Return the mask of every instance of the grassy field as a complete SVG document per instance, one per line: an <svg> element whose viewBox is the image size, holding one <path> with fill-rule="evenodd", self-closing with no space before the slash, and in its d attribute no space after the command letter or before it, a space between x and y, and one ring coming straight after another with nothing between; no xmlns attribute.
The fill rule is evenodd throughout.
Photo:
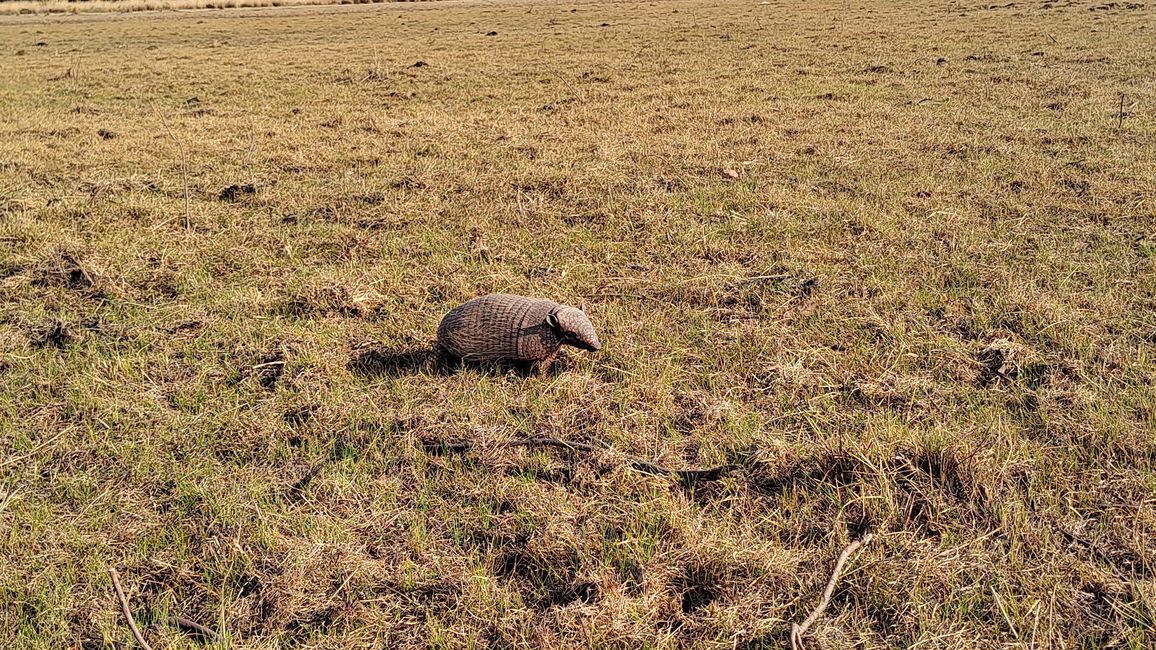
<svg viewBox="0 0 1156 650"><path fill-rule="evenodd" d="M1156 52L1156 7L1131 3L785 2L681 1L647 3L470 2L0 20L0 648L132 648L107 571L118 568L135 616L154 648L200 648L205 642L167 622L178 614L217 630L216 648L780 648L817 602L841 548L869 532L875 537L849 564L826 613L807 635L807 648L1151 648L1156 646ZM606 347L599 355L572 352L545 377L486 367L443 372L424 357L440 317L457 302L497 290L586 304ZM722 480L687 483L635 470L628 454L680 469L736 463ZM542 434L607 447L606 453L500 447L501 443Z"/></svg>
<svg viewBox="0 0 1156 650"><path fill-rule="evenodd" d="M200 9L223 9L249 7L291 7L307 5L341 5L420 1L426 0L0 0L0 15L57 14L101 13L122 13L142 11L181 10ZM455 0L438 0L452 2Z"/></svg>

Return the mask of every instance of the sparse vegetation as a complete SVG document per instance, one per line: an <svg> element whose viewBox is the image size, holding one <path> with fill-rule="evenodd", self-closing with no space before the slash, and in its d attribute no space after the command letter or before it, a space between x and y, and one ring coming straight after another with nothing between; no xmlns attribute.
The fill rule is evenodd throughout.
<svg viewBox="0 0 1156 650"><path fill-rule="evenodd" d="M69 14L92 13L121 13L145 11L164 11L206 9L222 9L268 7L287 7L317 5L355 5L376 4L384 2L423 2L428 0L0 0L0 15Z"/></svg>
<svg viewBox="0 0 1156 650"><path fill-rule="evenodd" d="M807 648L1150 648L1156 645L1156 75L1154 9L1133 3L799 3L679 0L653 3L472 2L118 16L0 18L0 648L116 648L133 643L107 572L116 567L140 630L156 648L780 648L818 602L840 549L869 532L874 538L846 567L824 616L807 631ZM599 355L570 354L546 377L485 368L437 369L425 354L441 314L460 301L497 290L586 304L606 348ZM672 468L737 467L703 482L634 470L630 457ZM505 444L536 435L614 449L614 454ZM215 641L171 621L175 615L208 627Z"/></svg>

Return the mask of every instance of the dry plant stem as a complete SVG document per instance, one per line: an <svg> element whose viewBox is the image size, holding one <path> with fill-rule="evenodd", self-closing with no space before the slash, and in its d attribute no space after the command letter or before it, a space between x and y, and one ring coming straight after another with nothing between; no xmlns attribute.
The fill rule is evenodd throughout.
<svg viewBox="0 0 1156 650"><path fill-rule="evenodd" d="M246 177L251 185L255 185L253 171L252 173L251 160L256 148L256 141L254 128L251 122L249 129L249 146L242 163L245 170Z"/></svg>
<svg viewBox="0 0 1156 650"><path fill-rule="evenodd" d="M257 364L249 368L252 370L256 370L268 367L283 365L285 364L285 361L281 360Z"/></svg>
<svg viewBox="0 0 1156 650"><path fill-rule="evenodd" d="M870 542L872 535L867 533L861 540L853 541L843 550L836 563L821 600L819 604L805 620L802 624L792 624L791 637L791 644L792 650L803 650L803 637L809 628L823 613L827 607L844 565L851 555L863 546Z"/></svg>
<svg viewBox="0 0 1156 650"><path fill-rule="evenodd" d="M134 637L140 646L146 650L153 650L144 638L138 627L131 613L129 603L125 595L119 580L118 574L115 568L110 568L109 573L120 602L122 610L127 620Z"/></svg>
<svg viewBox="0 0 1156 650"><path fill-rule="evenodd" d="M191 229L190 204L190 199L187 168L187 160L185 148L183 142L176 137L163 114L159 113L154 105L153 111L157 114L169 137L177 144L180 157L183 187L184 209L184 226L186 230Z"/></svg>
<svg viewBox="0 0 1156 650"><path fill-rule="evenodd" d="M169 623L178 627L195 632L208 640L215 640L216 634L213 630L189 619L177 615L173 615L168 618Z"/></svg>
<svg viewBox="0 0 1156 650"><path fill-rule="evenodd" d="M184 145L178 141L180 155L183 186L184 204L184 226L187 231L191 227L189 190L186 157Z"/></svg>

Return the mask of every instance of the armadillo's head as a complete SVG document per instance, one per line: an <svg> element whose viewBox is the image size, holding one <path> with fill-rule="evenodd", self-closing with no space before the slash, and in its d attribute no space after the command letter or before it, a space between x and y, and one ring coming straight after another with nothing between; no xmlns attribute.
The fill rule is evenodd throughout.
<svg viewBox="0 0 1156 650"><path fill-rule="evenodd" d="M599 351L602 347L592 323L582 310L572 307L563 307L547 315L547 322L557 333L564 343L585 350L594 352Z"/></svg>

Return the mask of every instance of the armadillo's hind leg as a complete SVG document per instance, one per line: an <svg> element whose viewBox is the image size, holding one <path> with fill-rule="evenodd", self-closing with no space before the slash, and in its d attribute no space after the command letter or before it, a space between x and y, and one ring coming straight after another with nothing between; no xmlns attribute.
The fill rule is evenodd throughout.
<svg viewBox="0 0 1156 650"><path fill-rule="evenodd" d="M451 352L439 343L435 343L431 349L432 369L438 373L448 373L460 366L462 362L461 358Z"/></svg>
<svg viewBox="0 0 1156 650"><path fill-rule="evenodd" d="M531 369L534 374L541 375L548 373L557 359L559 352L554 350L554 352L545 357L534 362Z"/></svg>

